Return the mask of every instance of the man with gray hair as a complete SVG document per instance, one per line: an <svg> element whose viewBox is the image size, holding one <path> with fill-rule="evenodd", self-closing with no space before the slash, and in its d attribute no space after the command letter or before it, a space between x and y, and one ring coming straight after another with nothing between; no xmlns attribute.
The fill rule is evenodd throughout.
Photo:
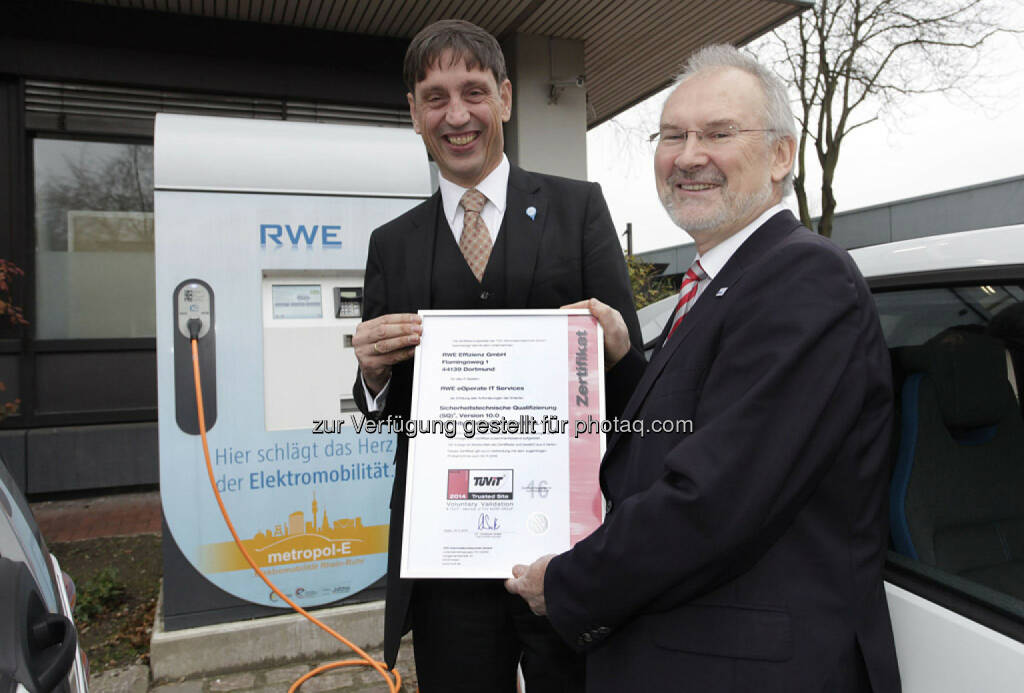
<svg viewBox="0 0 1024 693"><path fill-rule="evenodd" d="M616 692L664 689L707 692L899 691L900 682L882 578L887 532L886 520L893 404L888 354L868 287L847 253L807 229L780 203L790 186L797 137L784 86L769 71L731 46L710 46L694 54L665 104L656 138L655 171L659 195L670 216L696 243L697 257L683 281L676 309L665 327L649 365L630 343L618 312L593 298L585 303L605 328L608 413L644 422L646 434L624 433L611 437L600 473L609 508L603 525L568 552L516 567L506 589L522 596L536 613L544 613L566 641L587 653L587 692ZM659 435L655 422L681 419L693 423Z"/></svg>

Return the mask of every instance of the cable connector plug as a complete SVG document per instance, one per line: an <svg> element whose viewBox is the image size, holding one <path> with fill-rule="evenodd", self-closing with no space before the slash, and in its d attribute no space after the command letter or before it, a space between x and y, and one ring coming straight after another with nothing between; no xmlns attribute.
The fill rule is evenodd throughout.
<svg viewBox="0 0 1024 693"><path fill-rule="evenodd" d="M202 328L202 323L200 319L196 318L193 318L188 320L186 324L189 334L190 340L198 340L200 332Z"/></svg>

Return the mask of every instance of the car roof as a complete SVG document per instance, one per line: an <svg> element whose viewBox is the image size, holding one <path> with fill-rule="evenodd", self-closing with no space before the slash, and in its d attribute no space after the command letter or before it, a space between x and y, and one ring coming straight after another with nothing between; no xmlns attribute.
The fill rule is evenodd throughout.
<svg viewBox="0 0 1024 693"><path fill-rule="evenodd" d="M1003 266L1024 264L1024 225L1007 226L917 238L856 249L849 252L866 278L957 269Z"/></svg>
<svg viewBox="0 0 1024 693"><path fill-rule="evenodd" d="M849 252L866 278L885 277L970 268L988 268L1024 265L1024 224L1006 226L917 238L854 249ZM638 312L645 342L657 337L676 302L676 296L670 296L642 308Z"/></svg>

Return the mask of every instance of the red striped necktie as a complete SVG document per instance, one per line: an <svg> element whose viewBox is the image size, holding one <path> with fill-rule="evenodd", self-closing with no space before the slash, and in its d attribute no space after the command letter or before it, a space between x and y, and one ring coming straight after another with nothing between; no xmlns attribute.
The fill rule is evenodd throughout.
<svg viewBox="0 0 1024 693"><path fill-rule="evenodd" d="M683 320L691 306L697 293L699 282L707 278L707 274L703 269L698 260L688 269L681 284L678 303L673 314L673 324L665 340L667 342Z"/></svg>

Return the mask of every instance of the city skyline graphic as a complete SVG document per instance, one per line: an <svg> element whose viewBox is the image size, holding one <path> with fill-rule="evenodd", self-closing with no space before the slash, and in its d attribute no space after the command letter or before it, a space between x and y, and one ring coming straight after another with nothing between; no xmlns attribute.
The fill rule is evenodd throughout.
<svg viewBox="0 0 1024 693"><path fill-rule="evenodd" d="M260 568L272 568L313 562L345 560L354 557L387 552L388 524L364 526L361 517L339 518L331 521L326 506L320 507L314 491L310 507L310 520L306 519L305 511L297 510L290 513L280 522L258 531L249 539L243 539L242 543ZM206 574L251 569L233 541L201 545L200 550L200 569Z"/></svg>

